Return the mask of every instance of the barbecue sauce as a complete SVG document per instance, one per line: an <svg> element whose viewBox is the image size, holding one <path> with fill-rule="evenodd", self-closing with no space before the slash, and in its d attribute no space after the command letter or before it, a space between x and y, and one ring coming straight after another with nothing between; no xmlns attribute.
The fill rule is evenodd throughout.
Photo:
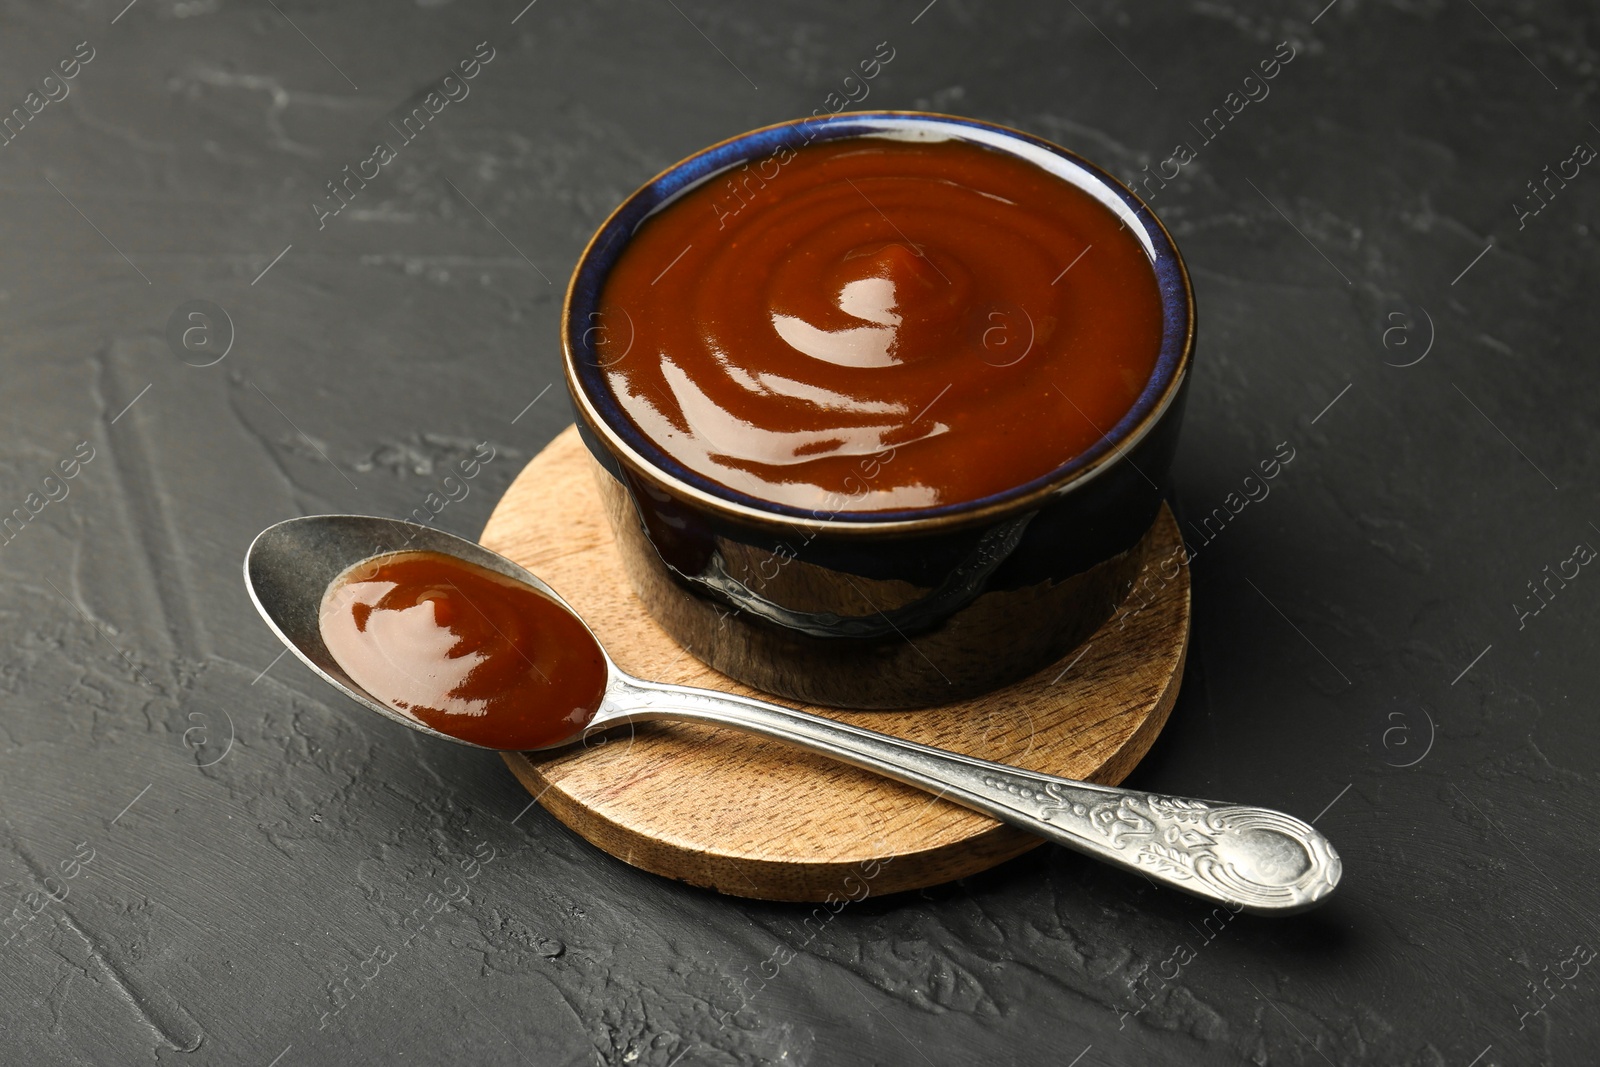
<svg viewBox="0 0 1600 1067"><path fill-rule="evenodd" d="M789 150L697 186L642 223L607 275L590 341L625 417L666 454L713 482L760 499L812 510L865 512L939 506L977 500L1044 476L1097 443L1130 410L1152 376L1162 342L1163 309L1149 252L1117 215L1087 191L1024 159L962 141L915 142L861 136Z"/></svg>
<svg viewBox="0 0 1600 1067"><path fill-rule="evenodd" d="M607 681L608 667L599 645L576 615L530 586L444 553L409 551L375 557L351 568L331 585L320 608L320 627L325 646L351 679L378 700L432 728L462 740L502 750L528 750L557 743L578 735L598 710Z"/></svg>

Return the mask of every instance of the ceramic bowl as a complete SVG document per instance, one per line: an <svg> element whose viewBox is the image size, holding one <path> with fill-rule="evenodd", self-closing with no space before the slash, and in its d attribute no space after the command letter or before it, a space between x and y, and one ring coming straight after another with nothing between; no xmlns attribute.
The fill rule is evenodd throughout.
<svg viewBox="0 0 1600 1067"><path fill-rule="evenodd" d="M965 699L1021 679L1070 653L1110 617L1138 575L1146 535L1158 513L1177 441L1195 334L1194 300L1184 263L1165 228L1133 192L1084 158L1035 136L976 120L916 112L856 112L784 123L745 133L699 152L659 174L624 201L600 227L578 261L566 296L562 326L566 380L582 438L595 462L601 492L629 578L647 610L684 648L720 672L766 692L810 703L852 708L907 708ZM596 329L603 282L637 227L683 191L728 171L816 141L886 135L970 141L1029 160L1089 192L1119 216L1146 248L1158 283L1164 322L1157 367L1131 410L1094 445L1045 475L980 500L904 511L859 513L808 511L747 496L689 470L658 449L626 418L608 387Z"/></svg>

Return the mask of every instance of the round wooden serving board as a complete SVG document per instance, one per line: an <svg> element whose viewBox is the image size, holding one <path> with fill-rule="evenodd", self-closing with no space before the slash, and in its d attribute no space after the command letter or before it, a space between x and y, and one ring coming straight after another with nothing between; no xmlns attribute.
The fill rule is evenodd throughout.
<svg viewBox="0 0 1600 1067"><path fill-rule="evenodd" d="M545 754L505 753L505 761L527 789L559 820L604 851L641 869L739 896L793 901L858 898L933 885L982 871L1040 844L1041 839L906 786L783 744L725 729L662 723L594 739L587 746ZM1177 524L1164 507L1149 535L1145 567L1127 603L1091 640L1060 662L1007 689L962 703L921 710L850 712L813 706L804 710L957 752L1072 778L1118 784L1147 752L1170 712L1181 680L1189 629L1189 578ZM568 428L526 466L492 514L480 541L542 577L583 616L621 669L648 679L763 696L711 670L679 647L647 616L625 577L594 481L598 474L573 428Z"/></svg>

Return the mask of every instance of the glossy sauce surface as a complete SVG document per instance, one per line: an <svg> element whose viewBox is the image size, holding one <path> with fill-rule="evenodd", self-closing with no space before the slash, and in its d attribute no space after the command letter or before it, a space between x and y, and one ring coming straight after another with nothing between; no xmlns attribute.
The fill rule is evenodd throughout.
<svg viewBox="0 0 1600 1067"><path fill-rule="evenodd" d="M530 586L446 554L414 551L375 557L351 568L331 585L321 605L320 628L325 645L341 668L373 697L437 730L474 743L504 750L528 750L577 736L599 708L608 672L599 644L570 612Z"/></svg>
<svg viewBox="0 0 1600 1067"><path fill-rule="evenodd" d="M1095 443L1128 412L1152 375L1161 342L1162 312L1155 276L1146 249L1109 209L1081 189L1024 160L968 143L856 138L789 150L698 186L644 222L606 277L592 342L611 389L632 422L666 454L721 485L769 501L832 513L928 507L978 499L1045 475Z"/></svg>

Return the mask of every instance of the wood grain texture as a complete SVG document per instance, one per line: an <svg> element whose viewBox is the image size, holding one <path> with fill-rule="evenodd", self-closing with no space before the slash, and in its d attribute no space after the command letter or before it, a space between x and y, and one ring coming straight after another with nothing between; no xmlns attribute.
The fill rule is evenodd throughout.
<svg viewBox="0 0 1600 1067"><path fill-rule="evenodd" d="M550 754L505 753L506 763L541 804L585 839L633 866L722 892L755 898L806 901L882 894L936 884L982 871L1041 843L1039 839L917 790L782 744L723 729L663 723L594 739L587 746ZM1188 644L1189 582L1180 533L1165 507L1147 537L1146 562L1128 602L1087 644L1021 683L971 701L915 711L805 710L942 748L1059 775L1111 784L1122 780L1154 742L1175 701ZM623 573L594 479L609 476L595 468L571 427L527 465L494 511L480 540L541 576L581 613L621 668L640 677L756 695L685 653L645 613Z"/></svg>

